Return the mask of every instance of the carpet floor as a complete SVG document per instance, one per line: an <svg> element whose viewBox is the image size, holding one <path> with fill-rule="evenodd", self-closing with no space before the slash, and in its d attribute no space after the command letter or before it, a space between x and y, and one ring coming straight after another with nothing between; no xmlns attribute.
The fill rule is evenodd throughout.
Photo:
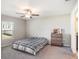
<svg viewBox="0 0 79 59"><path fill-rule="evenodd" d="M19 51L12 49L11 46L9 47L2 48L1 53L1 59L78 59L76 57L72 55L71 49L67 47L61 47L46 45L48 46L46 46L41 50L38 52L36 56L31 55L31 54Z"/></svg>

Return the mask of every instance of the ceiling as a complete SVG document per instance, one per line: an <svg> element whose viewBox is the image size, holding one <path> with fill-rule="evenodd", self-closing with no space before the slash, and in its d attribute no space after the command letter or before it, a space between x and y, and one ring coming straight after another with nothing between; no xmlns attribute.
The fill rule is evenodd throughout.
<svg viewBox="0 0 79 59"><path fill-rule="evenodd" d="M63 0L2 0L1 3L1 12L2 14L11 16L16 17L20 17L20 15L15 13L18 12L22 12L23 10L23 9L28 8L31 7L29 8L34 8L38 10L40 14L40 16L44 16L57 15L69 14L72 10L77 1L78 0L71 0L67 1Z"/></svg>

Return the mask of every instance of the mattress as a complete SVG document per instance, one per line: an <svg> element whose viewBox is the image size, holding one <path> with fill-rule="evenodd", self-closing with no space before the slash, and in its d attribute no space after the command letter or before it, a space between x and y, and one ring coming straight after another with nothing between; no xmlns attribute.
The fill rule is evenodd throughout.
<svg viewBox="0 0 79 59"><path fill-rule="evenodd" d="M41 49L47 44L48 44L48 40L46 38L38 37L32 37L32 38L20 40L13 42L12 47L15 49L27 52L31 54L36 55L37 52Z"/></svg>

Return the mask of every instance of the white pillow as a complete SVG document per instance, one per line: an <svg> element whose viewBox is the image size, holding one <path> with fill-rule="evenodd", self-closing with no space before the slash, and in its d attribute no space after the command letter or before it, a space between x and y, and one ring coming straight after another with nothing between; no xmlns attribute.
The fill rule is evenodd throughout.
<svg viewBox="0 0 79 59"><path fill-rule="evenodd" d="M17 49L18 47L18 45L17 44L13 44L13 48Z"/></svg>
<svg viewBox="0 0 79 59"><path fill-rule="evenodd" d="M24 51L24 46L20 45L19 44L18 49Z"/></svg>

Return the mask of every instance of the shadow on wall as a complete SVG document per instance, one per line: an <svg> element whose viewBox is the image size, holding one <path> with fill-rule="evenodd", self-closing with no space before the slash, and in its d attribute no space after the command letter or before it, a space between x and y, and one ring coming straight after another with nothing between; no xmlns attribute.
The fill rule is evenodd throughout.
<svg viewBox="0 0 79 59"><path fill-rule="evenodd" d="M69 34L63 34L63 40L64 46L66 46L70 47L71 45L71 35Z"/></svg>

